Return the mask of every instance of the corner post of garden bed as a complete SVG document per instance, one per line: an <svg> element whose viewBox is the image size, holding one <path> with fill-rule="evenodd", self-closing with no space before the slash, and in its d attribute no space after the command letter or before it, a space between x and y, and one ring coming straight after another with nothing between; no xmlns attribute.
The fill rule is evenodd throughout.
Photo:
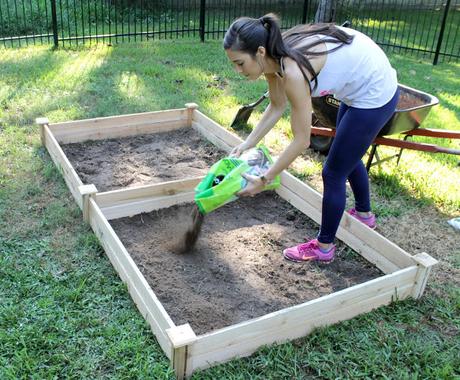
<svg viewBox="0 0 460 380"><path fill-rule="evenodd" d="M96 187L93 183L89 185L82 185L78 187L79 192L81 196L82 202L82 204L83 220L88 223L90 222L89 217L89 199L95 195L98 192Z"/></svg>
<svg viewBox="0 0 460 380"><path fill-rule="evenodd" d="M185 106L187 110L187 126L191 127L192 126L193 114L196 109L198 109L198 104L194 103L186 103Z"/></svg>
<svg viewBox="0 0 460 380"><path fill-rule="evenodd" d="M423 252L413 256L414 261L415 261L418 268L412 293L413 298L418 299L423 295L430 272L432 267L438 263L438 260Z"/></svg>
<svg viewBox="0 0 460 380"><path fill-rule="evenodd" d="M38 124L40 128L40 135L41 143L43 146L47 146L45 144L45 138L44 127L49 125L49 121L48 118L44 117L42 117L36 119L36 124Z"/></svg>
<svg viewBox="0 0 460 380"><path fill-rule="evenodd" d="M197 337L190 325L188 323L186 324L166 329L166 332L171 342L172 348L171 363L176 375L176 379L181 380L186 378L187 374L188 347L196 341Z"/></svg>

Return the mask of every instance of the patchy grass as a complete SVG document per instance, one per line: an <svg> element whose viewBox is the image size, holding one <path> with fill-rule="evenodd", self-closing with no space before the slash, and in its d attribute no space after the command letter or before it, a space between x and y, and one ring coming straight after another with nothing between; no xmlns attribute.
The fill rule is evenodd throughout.
<svg viewBox="0 0 460 380"><path fill-rule="evenodd" d="M92 233L85 224L60 175L39 143L38 130L33 122L36 117L47 116L52 122L182 107L186 102L195 101L205 113L223 125L229 125L239 106L254 100L265 91L264 81L247 82L235 74L221 50L220 42L162 41L112 47L102 46L53 51L45 47L0 51L0 379L51 378L173 379L169 364ZM279 346L263 348L249 358L238 360L195 374L194 379L371 378L455 378L459 376L460 295L458 289L460 253L457 236L445 221L460 210L459 171L457 157L405 151L398 167L393 160L372 171L373 206L379 217L380 232L412 253L427 251L441 261L440 269L436 270L426 295L419 301L403 301L330 328L318 330L307 338ZM433 108L424 126L431 128L459 129L459 64L444 64L434 67L423 61L395 55L390 58L398 70L400 82L439 96L440 106ZM306 152L292 165L291 172L321 191L320 173L324 157L313 152ZM290 139L289 118L288 113L264 141L278 153ZM261 116L261 110L254 112L247 129L238 133L247 134ZM447 146L458 147L458 142L442 141ZM385 148L382 155L395 153L393 149Z"/></svg>

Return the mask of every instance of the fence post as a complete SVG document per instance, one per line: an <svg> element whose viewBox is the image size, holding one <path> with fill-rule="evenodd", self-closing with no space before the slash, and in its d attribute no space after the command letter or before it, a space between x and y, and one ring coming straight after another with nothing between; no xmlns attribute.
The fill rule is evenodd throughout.
<svg viewBox="0 0 460 380"><path fill-rule="evenodd" d="M206 2L206 0L201 0L200 3L200 36L201 42L204 42L204 38L205 20Z"/></svg>
<svg viewBox="0 0 460 380"><path fill-rule="evenodd" d="M317 9L315 15L315 23L328 23L333 22L335 21L336 9L336 0L320 0L318 3Z"/></svg>
<svg viewBox="0 0 460 380"><path fill-rule="evenodd" d="M53 34L54 42L54 47L57 48L58 46L58 36L57 19L56 0L51 0L52 21Z"/></svg>
<svg viewBox="0 0 460 380"><path fill-rule="evenodd" d="M441 47L446 24L447 16L449 11L451 0L447 0L443 16L440 32L434 58L433 65L437 65L439 57Z"/></svg>
<svg viewBox="0 0 460 380"><path fill-rule="evenodd" d="M308 8L308 0L304 0L303 8L302 19L302 24L306 24Z"/></svg>

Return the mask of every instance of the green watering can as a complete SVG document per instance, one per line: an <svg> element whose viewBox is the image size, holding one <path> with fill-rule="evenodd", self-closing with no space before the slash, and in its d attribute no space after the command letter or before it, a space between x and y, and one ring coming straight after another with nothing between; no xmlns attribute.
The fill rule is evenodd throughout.
<svg viewBox="0 0 460 380"><path fill-rule="evenodd" d="M239 158L227 157L220 160L213 165L204 179L199 183L195 189L195 202L201 214L205 215L221 206L238 198L236 194L246 186L248 181L240 175L244 173L256 176L263 175L269 168L274 163L267 149L264 145L260 145L245 152ZM265 186L264 190L271 190L277 188L280 184L280 178L278 175L275 179Z"/></svg>

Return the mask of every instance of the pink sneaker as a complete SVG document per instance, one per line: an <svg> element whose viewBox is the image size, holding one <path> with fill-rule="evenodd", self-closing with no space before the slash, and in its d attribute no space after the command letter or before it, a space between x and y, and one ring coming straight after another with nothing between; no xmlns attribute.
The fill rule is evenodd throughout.
<svg viewBox="0 0 460 380"><path fill-rule="evenodd" d="M369 227L369 228L374 229L376 228L376 219L374 214L370 214L372 215L368 217L363 217L359 215L355 208L353 208L347 211L351 216L352 216L361 222Z"/></svg>
<svg viewBox="0 0 460 380"><path fill-rule="evenodd" d="M317 239L314 239L308 242L300 244L296 246L285 249L283 252L284 257L288 260L296 262L317 261L323 263L329 263L334 260L335 246L333 244L329 251L325 253L321 251L318 245Z"/></svg>

